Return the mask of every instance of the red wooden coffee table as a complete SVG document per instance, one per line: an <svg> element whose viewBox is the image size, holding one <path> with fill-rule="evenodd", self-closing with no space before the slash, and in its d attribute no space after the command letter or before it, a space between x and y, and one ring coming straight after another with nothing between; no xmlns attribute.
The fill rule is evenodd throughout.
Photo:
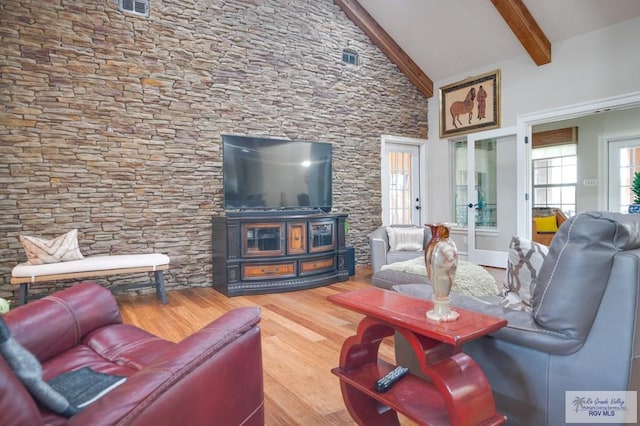
<svg viewBox="0 0 640 426"><path fill-rule="evenodd" d="M348 338L343 345L340 357L340 366L331 371L340 378L343 399L352 417L359 425L399 425L397 411L422 425L497 425L505 422L506 418L497 412L492 392L485 375L473 359L461 351L462 344L495 331L506 325L508 321L471 311L454 308L460 315L458 320L450 322L435 322L426 318L426 312L434 307L431 301L414 298L378 288L373 287L328 297L330 301L367 316L358 324L357 334ZM431 381L409 374L401 379L387 392L379 393L374 390L375 382L396 367L378 358L379 345L384 338L393 335L396 330L407 339L417 356L422 371Z"/></svg>

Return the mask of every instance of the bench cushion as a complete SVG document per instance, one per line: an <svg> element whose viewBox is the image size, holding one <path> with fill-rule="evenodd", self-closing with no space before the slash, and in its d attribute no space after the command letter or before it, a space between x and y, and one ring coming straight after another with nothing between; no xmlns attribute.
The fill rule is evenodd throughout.
<svg viewBox="0 0 640 426"><path fill-rule="evenodd" d="M12 269L12 277L34 277L94 271L100 271L129 268L144 267L154 268L163 265L168 265L170 261L169 256L157 253L151 254L120 255L104 256L91 256L78 260L47 264L33 265L26 263L19 264Z"/></svg>

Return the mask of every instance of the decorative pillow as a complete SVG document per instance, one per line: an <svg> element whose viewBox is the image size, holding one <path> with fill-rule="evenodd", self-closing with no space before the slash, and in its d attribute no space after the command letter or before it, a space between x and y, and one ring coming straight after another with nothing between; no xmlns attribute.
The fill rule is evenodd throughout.
<svg viewBox="0 0 640 426"><path fill-rule="evenodd" d="M551 216L539 217L533 217L534 222L535 220L537 231L540 232L556 233L558 229L557 222L555 215Z"/></svg>
<svg viewBox="0 0 640 426"><path fill-rule="evenodd" d="M538 274L544 260L548 252L548 247L533 241L514 236L511 241L509 248L508 264L506 273L506 277L503 283L503 288L501 305L513 309L531 311L532 296Z"/></svg>
<svg viewBox="0 0 640 426"><path fill-rule="evenodd" d="M77 238L77 228L61 236L51 240L46 240L41 238L21 235L20 240L23 246L27 256L27 263L33 265L49 263L53 263L83 259L84 258L79 249Z"/></svg>
<svg viewBox="0 0 640 426"><path fill-rule="evenodd" d="M424 240L424 228L416 227L386 227L390 248L390 250L405 251L416 251L423 250Z"/></svg>

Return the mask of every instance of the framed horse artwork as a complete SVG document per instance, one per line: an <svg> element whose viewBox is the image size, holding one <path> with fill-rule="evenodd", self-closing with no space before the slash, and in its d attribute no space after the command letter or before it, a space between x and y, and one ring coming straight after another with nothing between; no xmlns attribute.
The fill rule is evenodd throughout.
<svg viewBox="0 0 640 426"><path fill-rule="evenodd" d="M500 127L500 69L439 88L440 104L440 138L486 130Z"/></svg>

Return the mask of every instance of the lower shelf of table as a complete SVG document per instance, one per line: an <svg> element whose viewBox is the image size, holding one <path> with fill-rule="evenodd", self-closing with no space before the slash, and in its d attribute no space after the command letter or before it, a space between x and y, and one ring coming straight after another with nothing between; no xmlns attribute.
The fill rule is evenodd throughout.
<svg viewBox="0 0 640 426"><path fill-rule="evenodd" d="M374 390L374 385L377 380L392 370L395 366L379 359L376 363L370 363L350 371L344 371L340 368L335 368L331 371L338 376L340 380L394 410L421 424L438 425L449 425L450 421L444 400L433 384L410 373L401 379L387 392L379 393Z"/></svg>

